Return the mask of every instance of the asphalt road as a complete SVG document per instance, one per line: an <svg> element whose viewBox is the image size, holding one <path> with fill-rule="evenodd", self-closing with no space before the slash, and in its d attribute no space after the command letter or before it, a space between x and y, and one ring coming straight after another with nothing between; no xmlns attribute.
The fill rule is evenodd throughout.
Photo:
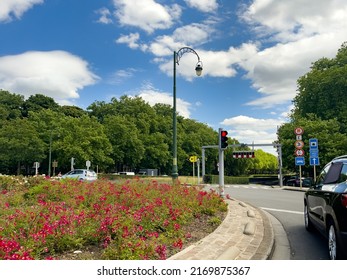
<svg viewBox="0 0 347 280"><path fill-rule="evenodd" d="M282 224L287 234L291 250L291 259L296 260L329 260L327 241L318 232L308 233L304 227L303 202L304 192L296 191L284 190L277 188L272 188L268 186L252 185L233 185L225 187L225 194L229 194L230 196L245 202L249 203L266 211L278 219Z"/></svg>

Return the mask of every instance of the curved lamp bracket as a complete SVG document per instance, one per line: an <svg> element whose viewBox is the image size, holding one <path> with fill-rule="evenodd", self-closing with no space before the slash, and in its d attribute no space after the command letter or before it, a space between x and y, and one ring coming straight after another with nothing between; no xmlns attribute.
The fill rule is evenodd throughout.
<svg viewBox="0 0 347 280"><path fill-rule="evenodd" d="M200 62L200 58L196 51L193 49L188 47L184 47L180 49L176 52L176 63L179 64L179 61L184 54L187 53L194 53L197 57L199 62Z"/></svg>
<svg viewBox="0 0 347 280"><path fill-rule="evenodd" d="M176 62L179 66L179 62L182 56L186 53L193 53L197 56L198 60L197 65L196 63L196 68L195 68L197 76L200 76L202 72L203 68L202 65L203 67L202 61L201 61L199 56L195 50L191 48L187 47L184 47L175 52L175 64Z"/></svg>

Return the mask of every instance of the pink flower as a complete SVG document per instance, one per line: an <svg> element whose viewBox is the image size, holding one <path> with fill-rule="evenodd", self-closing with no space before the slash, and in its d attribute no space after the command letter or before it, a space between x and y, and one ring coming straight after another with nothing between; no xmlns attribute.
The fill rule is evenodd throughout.
<svg viewBox="0 0 347 280"><path fill-rule="evenodd" d="M155 250L155 251L159 256L161 260L162 258L162 260L166 259L166 249L167 249L165 245L158 245Z"/></svg>

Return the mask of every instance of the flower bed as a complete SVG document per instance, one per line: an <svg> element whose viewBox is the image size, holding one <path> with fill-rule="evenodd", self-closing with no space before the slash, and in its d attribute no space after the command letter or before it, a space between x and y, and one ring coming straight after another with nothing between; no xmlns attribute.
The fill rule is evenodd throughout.
<svg viewBox="0 0 347 280"><path fill-rule="evenodd" d="M104 180L100 180L90 183L67 180L62 181L40 180L36 179L33 186L25 179L25 183L19 183L15 180L12 185L6 177L6 184L1 184L3 178L0 177L0 259L60 259L65 253L77 250L83 250L90 247L97 248L99 253L93 258L102 259L165 259L170 255L181 250L183 245L190 240L191 234L185 230L190 223L203 216L207 216L215 223L217 213L228 211L225 203L216 193L202 191L196 188L177 185L161 184L155 181L147 182L137 179L116 183Z"/></svg>

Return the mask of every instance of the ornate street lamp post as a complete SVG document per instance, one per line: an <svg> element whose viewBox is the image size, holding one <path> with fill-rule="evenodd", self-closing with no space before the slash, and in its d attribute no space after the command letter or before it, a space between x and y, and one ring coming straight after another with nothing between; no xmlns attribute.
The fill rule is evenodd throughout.
<svg viewBox="0 0 347 280"><path fill-rule="evenodd" d="M196 52L196 51L191 48L187 47L183 47L176 52L175 50L174 52L173 65L173 160L172 175L172 179L175 183L178 177L177 156L177 122L176 101L176 64L179 65L179 61L183 54L188 53L193 53L197 56L198 60L198 61L195 68L196 74L197 76L201 76L202 70L203 70L202 65L202 61L201 61L199 56Z"/></svg>

